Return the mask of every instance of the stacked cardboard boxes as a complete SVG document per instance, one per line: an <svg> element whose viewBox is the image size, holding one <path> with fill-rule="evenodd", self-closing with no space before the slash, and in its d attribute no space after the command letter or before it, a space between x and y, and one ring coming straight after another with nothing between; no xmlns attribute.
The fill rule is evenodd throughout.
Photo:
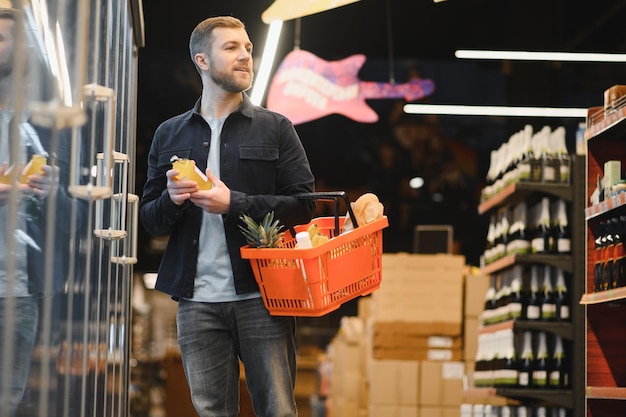
<svg viewBox="0 0 626 417"><path fill-rule="evenodd" d="M332 377L328 416L337 417L458 417L463 398L466 375L466 361L474 363L479 315L482 309L489 278L471 274L462 256L401 254L383 254L383 278L380 289L370 296L359 299L359 317L345 318L338 334L329 347L332 358Z"/></svg>
<svg viewBox="0 0 626 417"><path fill-rule="evenodd" d="M346 317L342 319L341 329L329 346L328 353L332 366L330 385L328 392L331 400L329 406L332 412L326 414L333 416L343 416L368 417L368 412L367 408L368 400L366 366L366 358L367 354L365 342L364 320L359 317Z"/></svg>
<svg viewBox="0 0 626 417"><path fill-rule="evenodd" d="M446 417L458 414L462 392L464 371L463 358L463 285L465 269L465 257L453 255L420 255L402 253L382 255L383 279L380 289L372 295L368 322L370 354L369 373L370 417L394 416L431 417ZM412 394L397 399L389 394L394 389Z"/></svg>

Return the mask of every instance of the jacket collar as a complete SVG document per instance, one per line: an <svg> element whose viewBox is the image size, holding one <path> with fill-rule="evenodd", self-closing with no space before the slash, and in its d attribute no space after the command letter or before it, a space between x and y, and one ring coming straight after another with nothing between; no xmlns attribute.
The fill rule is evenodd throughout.
<svg viewBox="0 0 626 417"><path fill-rule="evenodd" d="M250 100L247 94L244 91L242 102L238 108L234 110L232 114L238 112L245 116L249 118L253 118L253 109L255 106ZM190 120L193 115L201 117L200 110L201 98L198 98L193 107L191 111L186 115L185 120Z"/></svg>

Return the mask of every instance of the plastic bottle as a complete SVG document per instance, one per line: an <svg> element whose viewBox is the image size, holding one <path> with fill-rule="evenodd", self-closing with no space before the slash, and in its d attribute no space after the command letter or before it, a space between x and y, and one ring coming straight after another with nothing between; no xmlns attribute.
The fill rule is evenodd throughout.
<svg viewBox="0 0 626 417"><path fill-rule="evenodd" d="M212 188L212 184L196 165L193 160L185 158L179 158L175 156L172 159L172 168L180 172L175 178L178 180L188 179L186 180L196 181L200 190L208 190Z"/></svg>

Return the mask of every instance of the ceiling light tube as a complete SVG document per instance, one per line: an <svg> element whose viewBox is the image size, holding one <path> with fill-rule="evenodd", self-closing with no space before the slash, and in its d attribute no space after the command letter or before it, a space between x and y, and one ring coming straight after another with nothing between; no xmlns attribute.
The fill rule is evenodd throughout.
<svg viewBox="0 0 626 417"><path fill-rule="evenodd" d="M566 118L586 118L588 109L584 108L562 108L540 107L523 107L501 106L479 106L457 105L441 105L419 104L406 104L403 108L404 112L408 114L426 114L449 115L486 116L519 117L543 117Z"/></svg>
<svg viewBox="0 0 626 417"><path fill-rule="evenodd" d="M255 77L254 86L250 96L251 102L257 105L260 105L264 96L275 57L283 23L281 20L276 20L271 23L269 28L265 46L263 53L259 70Z"/></svg>
<svg viewBox="0 0 626 417"><path fill-rule="evenodd" d="M458 50L454 53L457 58L466 59L504 60L552 61L590 62L622 63L626 62L626 54L592 53L549 52L513 51L475 50Z"/></svg>

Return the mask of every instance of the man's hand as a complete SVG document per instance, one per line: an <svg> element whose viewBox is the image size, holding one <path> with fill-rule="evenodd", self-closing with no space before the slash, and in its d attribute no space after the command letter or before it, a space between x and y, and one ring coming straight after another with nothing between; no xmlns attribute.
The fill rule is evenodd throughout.
<svg viewBox="0 0 626 417"><path fill-rule="evenodd" d="M4 206L8 203L11 196L11 192L16 186L20 192L28 190L28 186L24 184L17 182L13 183L15 184L10 184L0 183L0 206ZM0 177L4 176L9 165L5 162L0 165Z"/></svg>
<svg viewBox="0 0 626 417"><path fill-rule="evenodd" d="M199 207L210 213L223 214L228 212L230 205L230 189L207 168L206 173L208 180L212 182L213 186L210 190L201 190L191 194L190 201Z"/></svg>
<svg viewBox="0 0 626 417"><path fill-rule="evenodd" d="M58 185L58 179L59 167L53 166L45 165L41 167L43 173L39 174L30 175L27 180L27 184L28 186L36 196L42 199L46 198L52 192L56 192Z"/></svg>
<svg viewBox="0 0 626 417"><path fill-rule="evenodd" d="M171 169L166 172L167 182L167 188L170 199L177 205L182 205L186 200L190 199L192 193L198 192L198 187L196 181L182 180L176 180L175 177L179 174L178 170Z"/></svg>

